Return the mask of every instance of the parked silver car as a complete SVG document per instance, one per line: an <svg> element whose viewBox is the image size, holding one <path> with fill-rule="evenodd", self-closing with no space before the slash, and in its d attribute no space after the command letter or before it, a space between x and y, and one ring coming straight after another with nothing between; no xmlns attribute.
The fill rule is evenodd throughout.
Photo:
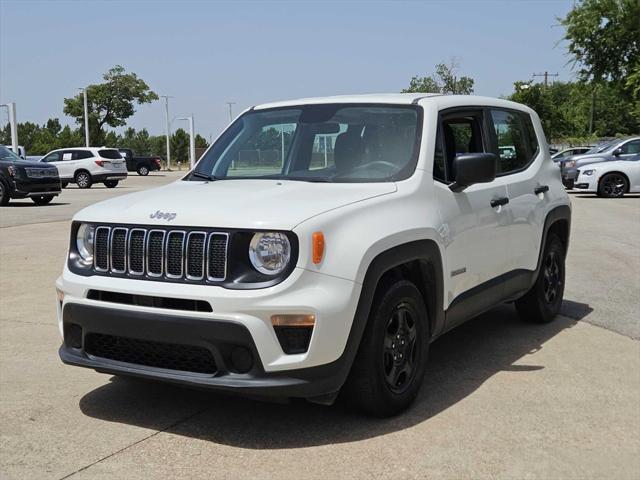
<svg viewBox="0 0 640 480"><path fill-rule="evenodd" d="M561 160L562 181L566 188L573 188L575 181L578 176L580 167L588 164L608 161L623 160L631 157L636 154L640 153L640 137L632 137L623 139L616 139L607 143L596 146L586 153L569 157Z"/></svg>

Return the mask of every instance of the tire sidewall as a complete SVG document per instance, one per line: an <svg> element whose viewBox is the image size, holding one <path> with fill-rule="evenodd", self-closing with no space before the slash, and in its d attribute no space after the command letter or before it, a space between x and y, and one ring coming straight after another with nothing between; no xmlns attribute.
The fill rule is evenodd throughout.
<svg viewBox="0 0 640 480"><path fill-rule="evenodd" d="M138 172L137 173L141 176L146 176L148 175L150 170L147 166L143 165L138 168Z"/></svg>
<svg viewBox="0 0 640 480"><path fill-rule="evenodd" d="M377 399L378 407L375 411L369 412L380 415L396 414L403 410L414 400L418 393L425 373L429 346L429 327L428 314L422 296L417 288L409 281L402 280L386 286L386 291L382 291L372 308L361 346L361 361L370 362L371 366L367 373L372 395ZM399 393L392 391L385 380L383 359L384 339L388 322L396 307L402 303L406 304L415 315L416 323L418 352L416 358L416 369L410 384L403 392Z"/></svg>
<svg viewBox="0 0 640 480"><path fill-rule="evenodd" d="M0 178L0 205L5 206L9 203L10 197L10 193L9 188L4 179Z"/></svg>
<svg viewBox="0 0 640 480"><path fill-rule="evenodd" d="M562 303L565 284L566 269L565 268L565 253L560 239L555 235L550 236L545 248L543 260L535 287L536 289L536 298L541 312L542 312L545 322L550 322L559 313ZM561 260L559 265L560 269L561 284L557 293L555 301L551 304L547 303L545 299L544 284L544 266L548 255L551 250L554 250Z"/></svg>

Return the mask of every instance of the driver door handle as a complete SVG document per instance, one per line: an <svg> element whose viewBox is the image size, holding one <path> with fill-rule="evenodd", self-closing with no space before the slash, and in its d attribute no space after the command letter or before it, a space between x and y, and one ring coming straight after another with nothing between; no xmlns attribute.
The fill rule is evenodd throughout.
<svg viewBox="0 0 640 480"><path fill-rule="evenodd" d="M539 186L534 189L534 192L536 195L547 192L549 190L549 186L547 185L542 185L544 186Z"/></svg>
<svg viewBox="0 0 640 480"><path fill-rule="evenodd" d="M509 199L506 197L499 197L501 198L492 199L490 203L492 208L496 208L496 207L505 205L509 203Z"/></svg>

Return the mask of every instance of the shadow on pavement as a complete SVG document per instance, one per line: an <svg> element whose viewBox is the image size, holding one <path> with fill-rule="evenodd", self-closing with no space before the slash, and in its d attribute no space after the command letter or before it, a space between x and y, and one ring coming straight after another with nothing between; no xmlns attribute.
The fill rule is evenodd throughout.
<svg viewBox="0 0 640 480"><path fill-rule="evenodd" d="M32 200L26 201L20 201L12 200L9 204L4 207L44 207L44 208L56 206L62 206L69 205L69 203L53 201L47 204L43 205L36 205Z"/></svg>
<svg viewBox="0 0 640 480"><path fill-rule="evenodd" d="M287 404L264 403L253 400L138 380L113 377L110 382L88 393L81 398L79 405L84 414L99 419L170 432L174 434L242 448L255 449L296 448L357 441L402 430L425 421L467 397L494 375L502 371L518 372L524 376L529 372L544 369L545 365L518 365L519 359L541 349L546 341L576 324L574 320L560 316L553 323L542 325L528 324L520 321L512 305L504 305L461 326L437 340L431 347L429 365L421 393L412 407L402 415L388 419L372 419L350 411L340 403L328 408L300 401ZM583 304L567 302L583 314L591 309ZM179 410L187 413L179 419L175 412Z"/></svg>

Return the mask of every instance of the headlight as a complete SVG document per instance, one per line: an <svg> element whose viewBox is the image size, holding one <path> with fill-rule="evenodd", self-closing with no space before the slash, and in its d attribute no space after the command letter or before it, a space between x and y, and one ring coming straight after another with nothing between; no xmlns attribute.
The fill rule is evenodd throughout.
<svg viewBox="0 0 640 480"><path fill-rule="evenodd" d="M76 247L78 252L84 263L88 264L93 262L94 244L95 227L87 224L81 224L77 231L76 240Z"/></svg>
<svg viewBox="0 0 640 480"><path fill-rule="evenodd" d="M261 273L268 275L276 275L282 272L287 266L289 262L291 254L291 245L286 235L281 233L273 232L255 233L249 245L249 254L250 260L254 268Z"/></svg>
<svg viewBox="0 0 640 480"><path fill-rule="evenodd" d="M574 160L570 160L565 163L565 168L574 168L576 165L576 161Z"/></svg>
<svg viewBox="0 0 640 480"><path fill-rule="evenodd" d="M586 170L581 173L584 175L589 176L594 175L592 174L596 171L592 169L590 170Z"/></svg>

